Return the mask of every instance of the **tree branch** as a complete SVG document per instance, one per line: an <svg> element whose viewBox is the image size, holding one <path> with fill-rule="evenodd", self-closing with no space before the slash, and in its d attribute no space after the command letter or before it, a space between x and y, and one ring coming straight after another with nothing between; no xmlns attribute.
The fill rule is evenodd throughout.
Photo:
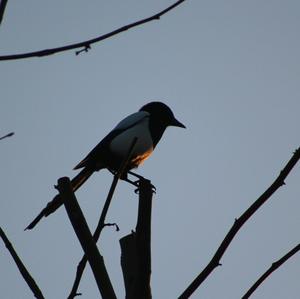
<svg viewBox="0 0 300 299"><path fill-rule="evenodd" d="M16 264L22 276L33 293L36 298L40 299L44 299L44 297L41 291L33 278L30 274L21 260L13 247L13 246L5 234L1 227L0 228L0 236L2 239L6 247L10 253Z"/></svg>
<svg viewBox="0 0 300 299"><path fill-rule="evenodd" d="M1 24L2 23L4 14L8 0L0 0L1 1L0 4L0 26Z"/></svg>
<svg viewBox="0 0 300 299"><path fill-rule="evenodd" d="M237 219L235 221L233 225L221 243L219 247L211 260L201 273L197 276L194 280L187 288L179 297L179 299L185 299L190 297L192 293L196 290L211 273L216 267L220 266L220 260L235 236L240 229L245 223L279 188L285 184L284 181L289 174L300 158L300 147L294 153L292 157L288 162L279 175L266 191Z"/></svg>
<svg viewBox="0 0 300 299"><path fill-rule="evenodd" d="M121 249L121 259L120 259L123 276L124 283L125 289L125 299L131 299L133 290L134 284L136 280L137 272L137 260L136 239L136 235L134 231L131 232L131 233L121 238L119 241Z"/></svg>
<svg viewBox="0 0 300 299"><path fill-rule="evenodd" d="M136 241L137 266L135 280L133 286L133 296L128 298L134 299L137 298L152 299L150 282L151 274L151 227L152 197L153 191L152 186L150 181L146 179L140 179L139 190L139 201L138 218L136 228L136 232L134 240Z"/></svg>
<svg viewBox="0 0 300 299"><path fill-rule="evenodd" d="M134 27L136 27L154 20L159 20L161 16L162 16L182 3L187 0L179 0L165 9L156 14L144 19L128 24L110 32L95 38L91 39L81 42L59 47L42 50L31 52L19 54L8 55L0 56L0 61L9 60L14 60L35 57L42 57L62 52L80 48L83 48L83 51L88 51L92 44L96 43L128 30ZM81 51L77 52L78 55Z"/></svg>
<svg viewBox="0 0 300 299"><path fill-rule="evenodd" d="M68 177L59 178L57 188L64 203L66 210L75 232L88 260L92 270L100 293L102 298L113 299L117 298L114 291L107 272L104 262L103 258L100 254L95 242L92 236L83 214L80 208L76 198L72 189L71 183Z"/></svg>
<svg viewBox="0 0 300 299"><path fill-rule="evenodd" d="M10 137L14 135L14 132L10 132L12 133L9 133L4 136L0 137L0 140L2 140L6 138Z"/></svg>
<svg viewBox="0 0 300 299"><path fill-rule="evenodd" d="M129 149L127 154L124 159L120 168L116 175L115 174L112 183L104 205L95 231L93 235L93 240L97 243L98 240L102 231L105 226L105 221L108 210L115 190L118 182L124 172L135 145L138 139L135 137ZM84 254L78 265L74 282L70 293L67 299L71 299L78 295L77 291L79 286L79 284L87 262L87 258L86 254Z"/></svg>
<svg viewBox="0 0 300 299"><path fill-rule="evenodd" d="M121 264L125 288L125 298L128 299L137 299L136 298L151 299L151 286L150 282L151 274L151 224L152 202L152 196L155 188L150 181L144 178L140 178L139 183L139 199L138 216L136 228L136 232L132 232L124 237L120 238L121 254Z"/></svg>
<svg viewBox="0 0 300 299"><path fill-rule="evenodd" d="M300 244L299 244L296 246L285 255L281 258L272 264L268 270L254 283L242 298L243 299L248 299L253 293L263 282L266 278L270 275L278 268L299 251L300 251Z"/></svg>

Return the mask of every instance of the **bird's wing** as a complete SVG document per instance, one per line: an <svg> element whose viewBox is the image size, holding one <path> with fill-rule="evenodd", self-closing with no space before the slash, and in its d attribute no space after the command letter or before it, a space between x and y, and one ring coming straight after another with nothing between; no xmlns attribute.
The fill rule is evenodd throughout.
<svg viewBox="0 0 300 299"><path fill-rule="evenodd" d="M114 129L112 130L119 130L124 131L134 126L138 123L142 121L147 117L149 117L150 114L148 112L144 111L139 111L128 116L118 123Z"/></svg>
<svg viewBox="0 0 300 299"><path fill-rule="evenodd" d="M149 113L145 111L139 111L128 116L118 123L114 129L105 137L100 141L96 147L78 164L74 168L74 170L89 166L89 167L93 167L101 169L106 167L105 163L101 164L101 156L105 159L105 155L108 149L108 146L113 139L120 134L126 130L132 127L141 122L146 118L149 117Z"/></svg>

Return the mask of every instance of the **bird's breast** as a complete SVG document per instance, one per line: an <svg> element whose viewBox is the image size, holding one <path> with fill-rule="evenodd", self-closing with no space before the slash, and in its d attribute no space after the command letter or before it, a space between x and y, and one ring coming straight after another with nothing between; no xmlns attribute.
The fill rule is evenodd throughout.
<svg viewBox="0 0 300 299"><path fill-rule="evenodd" d="M150 156L153 150L153 144L151 135L149 129L149 119L145 118L144 120L138 123L134 126L125 130L113 139L110 144L110 149L112 153L122 159L124 159L134 139L134 138L138 138L132 152L131 161L132 167L136 167L142 163L146 159Z"/></svg>

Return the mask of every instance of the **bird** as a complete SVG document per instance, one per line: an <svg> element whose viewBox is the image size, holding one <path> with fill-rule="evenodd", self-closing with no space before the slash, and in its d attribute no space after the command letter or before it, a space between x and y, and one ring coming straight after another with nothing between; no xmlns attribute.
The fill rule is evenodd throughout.
<svg viewBox="0 0 300 299"><path fill-rule="evenodd" d="M104 137L86 156L86 157L72 169L77 170L82 169L71 181L71 184L73 192L79 189L94 172L104 169L107 169L113 173L118 171L130 148L133 146L124 171L125 175L121 178L127 179L127 174L132 169L136 168L140 165L150 156L163 135L167 127L171 126L185 128L185 125L176 119L171 109L164 103L157 101L152 101L141 107L138 112L133 113L122 120L115 126L113 130ZM63 203L59 194L57 194L24 230L32 230L42 218L48 216L57 210Z"/></svg>

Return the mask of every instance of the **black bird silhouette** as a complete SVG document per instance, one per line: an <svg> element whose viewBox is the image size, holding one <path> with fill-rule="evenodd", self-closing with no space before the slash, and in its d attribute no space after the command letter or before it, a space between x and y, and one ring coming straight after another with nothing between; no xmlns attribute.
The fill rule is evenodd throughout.
<svg viewBox="0 0 300 299"><path fill-rule="evenodd" d="M114 173L118 170L135 138L136 142L133 148L127 165L125 171L125 178L127 172L134 168L138 167L142 162L150 156L168 126L173 126L185 128L183 124L176 119L171 109L165 104L161 102L150 102L142 107L139 111L130 115L121 121L79 164L74 167L75 170L82 169L72 180L71 184L74 192L96 171L106 168ZM63 204L61 197L57 194L30 224L26 228L25 230L33 229L40 220L54 212Z"/></svg>

